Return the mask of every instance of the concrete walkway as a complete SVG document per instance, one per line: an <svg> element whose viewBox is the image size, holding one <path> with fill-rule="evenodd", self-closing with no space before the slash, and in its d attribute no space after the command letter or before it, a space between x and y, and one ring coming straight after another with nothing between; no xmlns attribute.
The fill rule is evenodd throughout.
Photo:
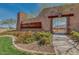
<svg viewBox="0 0 79 59"><path fill-rule="evenodd" d="M78 45L77 47L74 47L74 42L68 37L66 35L53 35L53 45L54 45L55 51L57 55L79 55L79 50L78 49L79 49ZM78 49L77 49L78 48Z"/></svg>

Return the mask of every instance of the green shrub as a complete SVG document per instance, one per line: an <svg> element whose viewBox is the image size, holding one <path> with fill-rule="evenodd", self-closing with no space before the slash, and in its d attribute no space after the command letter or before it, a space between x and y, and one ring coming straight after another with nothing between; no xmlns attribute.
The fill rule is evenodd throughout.
<svg viewBox="0 0 79 59"><path fill-rule="evenodd" d="M34 37L33 33L29 32L23 32L19 33L19 35L17 37L17 38L16 42L21 43L27 43L25 44L31 43L35 41L35 35Z"/></svg>
<svg viewBox="0 0 79 59"><path fill-rule="evenodd" d="M38 32L36 33L35 34L36 40L37 40L39 45L50 45L52 41L52 34L49 32Z"/></svg>
<svg viewBox="0 0 79 59"><path fill-rule="evenodd" d="M79 32L73 31L70 33L73 40L78 41L79 39Z"/></svg>
<svg viewBox="0 0 79 59"><path fill-rule="evenodd" d="M51 40L50 39L46 37L42 37L39 41L39 43L37 44L42 45L50 45L51 44Z"/></svg>

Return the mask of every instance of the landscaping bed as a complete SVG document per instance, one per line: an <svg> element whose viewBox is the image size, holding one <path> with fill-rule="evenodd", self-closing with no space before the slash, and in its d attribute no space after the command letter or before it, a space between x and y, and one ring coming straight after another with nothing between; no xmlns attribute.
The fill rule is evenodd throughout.
<svg viewBox="0 0 79 59"><path fill-rule="evenodd" d="M40 54L38 53L45 54L55 54L53 45L52 42L53 44L52 38L52 34L49 32L43 32L45 31L39 32L33 32L29 31L27 32L21 31L23 32L19 31L9 31L1 33L0 34L1 35L12 35L16 37L16 40L14 41L17 46L21 48L23 49L21 50L27 51L28 50L30 52L34 52L35 50L35 53Z"/></svg>
<svg viewBox="0 0 79 59"><path fill-rule="evenodd" d="M29 50L31 52L35 53L48 54L55 54L54 47L52 46L40 46L36 43L38 42L33 42L35 43L27 44L16 44L17 46L26 50L26 51Z"/></svg>
<svg viewBox="0 0 79 59"><path fill-rule="evenodd" d="M28 32L30 33L24 32L26 33L23 33L19 35L18 36L17 40L15 42L17 46L26 50L28 50L32 52L40 53L45 54L55 54L54 49L52 42L53 42L52 39L52 34L49 32L34 32L36 33Z"/></svg>

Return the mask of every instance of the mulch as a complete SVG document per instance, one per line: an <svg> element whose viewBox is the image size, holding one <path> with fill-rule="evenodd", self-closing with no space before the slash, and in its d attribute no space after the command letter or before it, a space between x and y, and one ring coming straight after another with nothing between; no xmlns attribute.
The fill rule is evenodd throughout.
<svg viewBox="0 0 79 59"><path fill-rule="evenodd" d="M33 42L35 43L27 44L21 44L17 43L15 44L21 48L28 50L36 51L39 52L46 53L55 54L54 47L52 46L40 46L36 43L38 42Z"/></svg>

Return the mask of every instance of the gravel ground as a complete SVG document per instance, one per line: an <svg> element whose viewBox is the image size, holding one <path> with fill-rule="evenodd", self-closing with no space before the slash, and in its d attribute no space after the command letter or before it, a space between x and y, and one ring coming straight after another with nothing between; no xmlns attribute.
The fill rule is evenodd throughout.
<svg viewBox="0 0 79 59"><path fill-rule="evenodd" d="M30 50L39 52L51 54L55 54L54 49L54 47L52 46L40 46L36 43L38 42L35 42L31 44L15 44L18 46L22 48L30 51Z"/></svg>

